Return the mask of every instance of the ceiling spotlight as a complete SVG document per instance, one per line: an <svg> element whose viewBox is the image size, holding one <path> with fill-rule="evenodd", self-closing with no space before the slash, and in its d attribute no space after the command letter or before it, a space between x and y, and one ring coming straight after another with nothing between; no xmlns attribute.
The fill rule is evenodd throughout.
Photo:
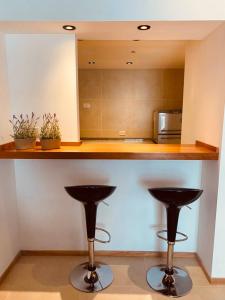
<svg viewBox="0 0 225 300"><path fill-rule="evenodd" d="M94 65L95 63L95 61L89 61L88 64L90 64Z"/></svg>
<svg viewBox="0 0 225 300"><path fill-rule="evenodd" d="M76 29L76 27L72 25L64 25L63 28L65 30L72 31Z"/></svg>
<svg viewBox="0 0 225 300"><path fill-rule="evenodd" d="M152 27L149 25L139 25L137 28L137 29L142 30L148 30Z"/></svg>
<svg viewBox="0 0 225 300"><path fill-rule="evenodd" d="M127 61L126 64L128 65L132 65L134 63L131 61Z"/></svg>

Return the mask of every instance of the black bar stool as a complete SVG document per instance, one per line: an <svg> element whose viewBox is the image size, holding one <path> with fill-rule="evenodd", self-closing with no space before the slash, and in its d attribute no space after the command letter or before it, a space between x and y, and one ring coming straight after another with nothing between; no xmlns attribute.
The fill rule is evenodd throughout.
<svg viewBox="0 0 225 300"><path fill-rule="evenodd" d="M96 228L96 223L97 207L100 201L102 201L113 193L116 187L103 185L84 185L80 186L75 186L65 187L65 189L70 196L79 201L84 205L85 210L86 224L88 244L89 262L81 264L75 267L70 276L71 284L76 288L82 291L87 292L94 292L99 291L104 289L112 283L113 279L113 275L111 269L108 265L101 263L95 262L94 255L94 241L103 242L103 243L110 242L111 237L109 233L105 230L100 228ZM96 229L100 230L104 232L108 235L109 239L106 241L102 241L95 238L95 231Z"/></svg>
<svg viewBox="0 0 225 300"><path fill-rule="evenodd" d="M168 188L152 188L148 190L153 197L161 202L166 206L167 214L167 230L162 230L157 232L157 236L162 239L166 240L168 245L167 252L167 264L163 265L153 266L147 273L147 281L150 287L154 290L160 293L165 295L174 297L178 297L182 296L186 294L191 290L192 286L192 281L187 271L184 270L178 267L173 266L173 260L174 246L175 242L187 240L188 237L184 234L177 231L178 220L180 211L181 208L197 200L201 195L203 191L198 189L180 188L166 187ZM167 232L167 238L163 237L162 233ZM182 237L180 239L176 239L177 234Z"/></svg>

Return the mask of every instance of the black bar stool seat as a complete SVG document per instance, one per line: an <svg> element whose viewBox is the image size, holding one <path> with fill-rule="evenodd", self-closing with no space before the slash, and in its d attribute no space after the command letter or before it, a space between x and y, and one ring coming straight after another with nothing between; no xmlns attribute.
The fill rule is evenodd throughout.
<svg viewBox="0 0 225 300"><path fill-rule="evenodd" d="M94 292L99 291L104 289L111 284L113 279L113 275L111 269L108 265L94 261L94 241L100 241L95 238L96 222L97 208L98 204L113 193L116 187L112 186L102 185L81 185L79 186L73 186L65 187L65 189L70 196L79 201L84 205L85 211L86 224L88 244L89 260L88 262L77 266L75 268L72 272L70 278L71 284L76 288L82 291L89 292ZM98 229L103 231L109 235L109 240L105 242L110 242L110 235L107 231L103 229Z"/></svg>
<svg viewBox="0 0 225 300"><path fill-rule="evenodd" d="M93 203L97 204L101 201L110 196L114 191L116 187L104 185L82 185L78 186L73 186L65 187L66 190L69 195L75 199L86 204L87 203L93 204Z"/></svg>
<svg viewBox="0 0 225 300"><path fill-rule="evenodd" d="M167 187L161 188L152 188L148 190L151 195L156 199L164 204L166 208L167 212L167 239L162 237L158 234L166 230L163 230L157 233L158 237L167 240L168 247L167 254L167 265L160 265L152 267L147 273L147 281L151 288L156 291L167 296L178 297L182 296L186 294L191 290L192 286L192 281L187 271L184 270L178 267L173 267L173 260L174 246L175 242L186 240L188 238L185 234L177 232L178 221L180 210L182 207L190 204L197 200L201 195L203 191L198 189L183 188ZM176 235L179 234L186 238L176 240Z"/></svg>
<svg viewBox="0 0 225 300"><path fill-rule="evenodd" d="M175 206L180 207L188 205L192 203L199 198L202 193L202 190L197 189L185 188L166 187L162 188L153 188L149 189L150 194L156 199L166 205L171 206Z"/></svg>

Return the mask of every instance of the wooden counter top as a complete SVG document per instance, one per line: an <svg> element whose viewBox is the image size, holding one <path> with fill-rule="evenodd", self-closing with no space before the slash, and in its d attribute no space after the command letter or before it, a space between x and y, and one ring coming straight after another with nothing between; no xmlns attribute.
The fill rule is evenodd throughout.
<svg viewBox="0 0 225 300"><path fill-rule="evenodd" d="M86 144L66 143L62 143L61 149L49 150L41 150L40 146L37 146L35 150L15 150L14 143L10 143L0 146L0 159L115 159L138 160L218 160L219 153L218 148L198 141L195 142L197 143L192 145L162 144L152 144L130 143L94 143Z"/></svg>

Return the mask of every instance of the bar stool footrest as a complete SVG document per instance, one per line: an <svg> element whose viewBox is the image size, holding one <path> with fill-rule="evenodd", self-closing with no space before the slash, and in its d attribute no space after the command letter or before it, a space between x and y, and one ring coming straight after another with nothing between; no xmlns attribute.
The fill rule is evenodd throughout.
<svg viewBox="0 0 225 300"><path fill-rule="evenodd" d="M109 243L111 241L111 237L110 233L106 230L102 228L96 227L96 230L99 231L104 232L108 237L108 239L106 240L102 240L97 238L93 239L97 242L102 243Z"/></svg>
<svg viewBox="0 0 225 300"><path fill-rule="evenodd" d="M189 237L185 234L181 232L178 232L177 230L176 234L181 236L183 238L176 239L175 242L179 242L186 241L188 238ZM156 233L157 237L168 242L167 238L160 234L165 233L167 233L167 230L161 230Z"/></svg>

